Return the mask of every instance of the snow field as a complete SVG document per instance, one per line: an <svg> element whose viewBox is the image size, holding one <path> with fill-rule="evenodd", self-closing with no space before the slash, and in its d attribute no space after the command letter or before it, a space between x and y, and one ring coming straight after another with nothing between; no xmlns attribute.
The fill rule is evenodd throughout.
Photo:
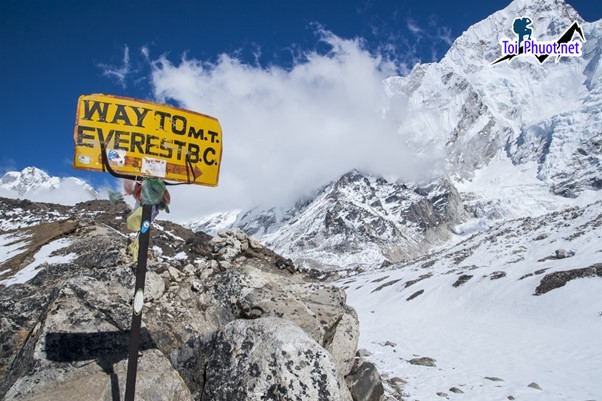
<svg viewBox="0 0 602 401"><path fill-rule="evenodd" d="M438 400L437 392L446 393L449 399L468 400L505 400L512 395L516 400L602 400L602 279L597 277L571 280L566 285L538 296L533 295L542 278L549 273L587 267L602 262L602 228L594 226L600 221L601 203L581 209L574 209L533 218L504 222L471 237L467 235L431 257L411 264L342 279L338 284L347 288L348 302L357 310L360 321L360 347L371 351L368 359L390 378L398 377L408 382L403 388L407 400ZM418 357L429 357L436 359L436 367L413 365L407 361ZM552 257L559 248L576 251L574 256L562 259ZM472 275L463 285L453 286L461 275ZM420 290L425 292L411 300L406 299ZM454 386L464 392L457 394L449 391ZM430 275L407 287L406 283ZM527 386L535 382L542 390ZM388 340L397 346L385 345Z"/></svg>

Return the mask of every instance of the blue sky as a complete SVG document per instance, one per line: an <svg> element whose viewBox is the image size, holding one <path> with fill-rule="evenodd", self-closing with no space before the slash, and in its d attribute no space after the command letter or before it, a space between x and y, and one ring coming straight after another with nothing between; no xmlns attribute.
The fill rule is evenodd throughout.
<svg viewBox="0 0 602 401"><path fill-rule="evenodd" d="M331 34L343 40L361 38L363 49L388 56L397 74L404 74L417 62L437 61L442 57L454 39L470 26L507 5L509 1L413 1L393 0L371 1L285 1L111 1L26 1L6 0L0 6L0 49L2 56L0 68L0 130L4 144L0 151L0 173L35 165L53 175L82 177L96 185L111 181L105 174L72 170L73 141L72 137L77 97L82 94L103 93L153 100L158 94L152 79L153 63L162 60L177 64L183 57L201 63L206 62L217 63L219 54L227 54L242 64L264 71L273 67L290 68L312 50L325 54L333 43L323 39ZM577 0L569 2L588 22L599 19L602 13L600 3L590 0Z"/></svg>

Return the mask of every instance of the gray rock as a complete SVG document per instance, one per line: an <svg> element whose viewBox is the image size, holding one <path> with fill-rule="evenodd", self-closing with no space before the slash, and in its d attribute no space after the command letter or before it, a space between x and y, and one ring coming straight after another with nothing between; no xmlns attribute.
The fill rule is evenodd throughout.
<svg viewBox="0 0 602 401"><path fill-rule="evenodd" d="M363 361L346 377L346 381L354 401L380 401L384 394L384 388L382 384L382 380L376 368L371 362Z"/></svg>
<svg viewBox="0 0 602 401"><path fill-rule="evenodd" d="M557 259L562 259L574 256L575 255L575 251L563 249L558 249L555 251L555 255Z"/></svg>
<svg viewBox="0 0 602 401"><path fill-rule="evenodd" d="M461 394L464 393L462 390L457 387L451 387L449 390L449 391L457 394Z"/></svg>
<svg viewBox="0 0 602 401"><path fill-rule="evenodd" d="M253 249L259 249L263 248L262 244L256 239L252 237L249 237L249 246Z"/></svg>
<svg viewBox="0 0 602 401"><path fill-rule="evenodd" d="M394 377L388 380L388 382L392 385L397 386L401 386L408 383L407 382L407 381L402 379L399 377Z"/></svg>
<svg viewBox="0 0 602 401"><path fill-rule="evenodd" d="M28 373L18 378L5 395L7 400L26 400L84 399L108 401L114 398L115 394L123 393L126 380L128 340L127 334L116 326L123 318L122 313L132 314L125 296L126 288L108 284L90 277L77 277L68 281L58 293L56 299L50 306L45 320L37 326L30 338L32 346L27 356L16 363L26 365L34 365L36 369L26 368ZM147 331L143 329L141 342L138 375L136 388L139 399L192 401L192 396L178 373L172 367L168 359L159 351L154 348ZM110 305L116 300L120 300L128 311L124 311L116 305ZM91 383L97 392L90 394L87 386Z"/></svg>
<svg viewBox="0 0 602 401"><path fill-rule="evenodd" d="M542 389L537 383L533 382L529 384L528 387L531 388L538 390L542 390Z"/></svg>
<svg viewBox="0 0 602 401"><path fill-rule="evenodd" d="M343 377L349 374L353 366L359 338L359 321L356 311L352 308L346 308L345 312L341 317L334 329L334 333L330 339L326 339L326 348L334 357L339 375Z"/></svg>
<svg viewBox="0 0 602 401"><path fill-rule="evenodd" d="M306 281L301 275L284 275L279 272L262 271L249 265L234 267L212 277L206 285L208 291L202 295L208 313L222 314L226 311L231 314L230 320L237 318L248 318L248 314L255 309L263 311L262 316L286 317L304 330L317 342L324 346L331 344L336 335L337 340L346 339L348 345L342 348L353 348L357 338L359 326L355 312L345 305L345 294L340 288ZM336 352L337 355L348 355L342 359L349 360L355 353L355 349L351 352ZM341 331L337 334L338 326L342 322ZM341 360L342 366L348 363Z"/></svg>
<svg viewBox="0 0 602 401"><path fill-rule="evenodd" d="M248 236L240 229L236 229L232 230L232 232L233 236L234 235L236 239L242 242L247 240L248 238Z"/></svg>
<svg viewBox="0 0 602 401"><path fill-rule="evenodd" d="M297 326L283 319L275 318L262 318L253 320L236 320L228 324L216 334L212 352L208 362L206 372L206 382L202 399L206 401L223 400L233 401L274 400L350 400L344 396L339 384L335 362L331 355Z"/></svg>
<svg viewBox="0 0 602 401"><path fill-rule="evenodd" d="M545 275L536 289L534 295L541 295L553 290L564 286L568 282L575 279L594 277L602 277L602 263L598 263L588 267L564 271L558 271Z"/></svg>
<svg viewBox="0 0 602 401"><path fill-rule="evenodd" d="M162 277L158 274L152 271L147 271L146 275L145 286L145 300L151 301L158 300L162 296L165 291L165 283Z"/></svg>
<svg viewBox="0 0 602 401"><path fill-rule="evenodd" d="M229 262L235 258L240 252L241 251L240 244L238 242L239 246L237 248L235 247L226 246L220 249L217 253L218 259L221 261Z"/></svg>
<svg viewBox="0 0 602 401"><path fill-rule="evenodd" d="M178 280L176 279L180 278L181 274L179 270L172 266L169 266L168 269L170 275L174 280Z"/></svg>
<svg viewBox="0 0 602 401"><path fill-rule="evenodd" d="M432 358L428 357L422 357L418 358L415 358L408 361L410 364L422 366L432 367L436 367L436 360Z"/></svg>
<svg viewBox="0 0 602 401"><path fill-rule="evenodd" d="M56 400L69 401L104 401L111 393L111 380L106 374L98 373L88 375L68 381L68 382L58 384L56 387L48 389L31 397L23 399L29 401L52 401Z"/></svg>
<svg viewBox="0 0 602 401"><path fill-rule="evenodd" d="M410 301L423 294L424 293L424 289L422 289L415 292L406 299L406 301Z"/></svg>
<svg viewBox="0 0 602 401"><path fill-rule="evenodd" d="M474 276L470 275L462 274L464 275L459 276L457 280L452 286L456 288L464 284Z"/></svg>
<svg viewBox="0 0 602 401"><path fill-rule="evenodd" d="M301 328L315 341L331 353L334 359L343 400L348 392L343 377L349 370L356 352L359 327L355 311L345 305L345 294L341 289L314 282L303 275L284 273L276 267L270 268L266 263L250 257L243 262L240 257L232 262L230 269L214 272L205 277L198 292L192 292L192 278L187 285L179 284L177 302L170 303L162 302L149 309L145 319L160 348L170 355L173 364L183 377L195 399L202 399L205 383L205 368L213 346L210 340L215 332L237 319L255 319L269 317L284 317Z"/></svg>
<svg viewBox="0 0 602 401"><path fill-rule="evenodd" d="M496 280L502 278L506 276L506 272L502 271L495 271L497 272L492 272L489 276L491 280Z"/></svg>
<svg viewBox="0 0 602 401"><path fill-rule="evenodd" d="M189 263L190 264L185 265L183 269L185 273L186 274L190 276L195 274L196 270L195 266Z"/></svg>
<svg viewBox="0 0 602 401"><path fill-rule="evenodd" d="M356 355L360 357L360 358L364 358L372 355L372 353L366 349L364 349L362 348L357 351Z"/></svg>

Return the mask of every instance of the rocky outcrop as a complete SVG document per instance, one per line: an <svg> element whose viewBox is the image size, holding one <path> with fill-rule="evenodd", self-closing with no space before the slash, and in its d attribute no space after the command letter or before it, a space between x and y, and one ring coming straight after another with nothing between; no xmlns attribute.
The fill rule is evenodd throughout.
<svg viewBox="0 0 602 401"><path fill-rule="evenodd" d="M345 379L352 371L359 333L359 324L355 311L347 305L344 291L298 271L293 263L265 248L239 230L221 232L214 239L202 233L193 233L178 226L160 222L152 227L137 386L137 399L170 400L242 400L273 399L351 400L360 398L350 393ZM0 396L13 400L76 399L117 400L124 393L134 273L130 259L125 252L129 238L120 219L104 219L114 209L96 210L87 217L81 210L104 209L94 202L64 212L66 217L78 223L68 234L71 244L61 252L78 254L70 263L44 266L34 279L24 284L11 285L0 290L0 338L4 344L0 351Z"/></svg>
<svg viewBox="0 0 602 401"><path fill-rule="evenodd" d="M541 295L553 290L564 286L569 281L581 278L585 278L602 277L602 263L597 263L586 268L582 268L555 272L545 275L535 290L534 295Z"/></svg>

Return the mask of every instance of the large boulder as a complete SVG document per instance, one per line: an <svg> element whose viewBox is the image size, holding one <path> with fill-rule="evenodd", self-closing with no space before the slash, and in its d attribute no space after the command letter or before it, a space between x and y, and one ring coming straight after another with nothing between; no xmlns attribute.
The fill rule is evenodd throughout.
<svg viewBox="0 0 602 401"><path fill-rule="evenodd" d="M384 397L384 390L381 378L376 368L372 363L359 359L350 374L346 378L347 384L353 396L353 401L381 401Z"/></svg>
<svg viewBox="0 0 602 401"><path fill-rule="evenodd" d="M335 362L331 355L297 326L284 319L271 317L252 320L234 320L217 333L206 370L206 383L202 400L207 401L236 401L285 400L351 401L349 394L339 381Z"/></svg>

